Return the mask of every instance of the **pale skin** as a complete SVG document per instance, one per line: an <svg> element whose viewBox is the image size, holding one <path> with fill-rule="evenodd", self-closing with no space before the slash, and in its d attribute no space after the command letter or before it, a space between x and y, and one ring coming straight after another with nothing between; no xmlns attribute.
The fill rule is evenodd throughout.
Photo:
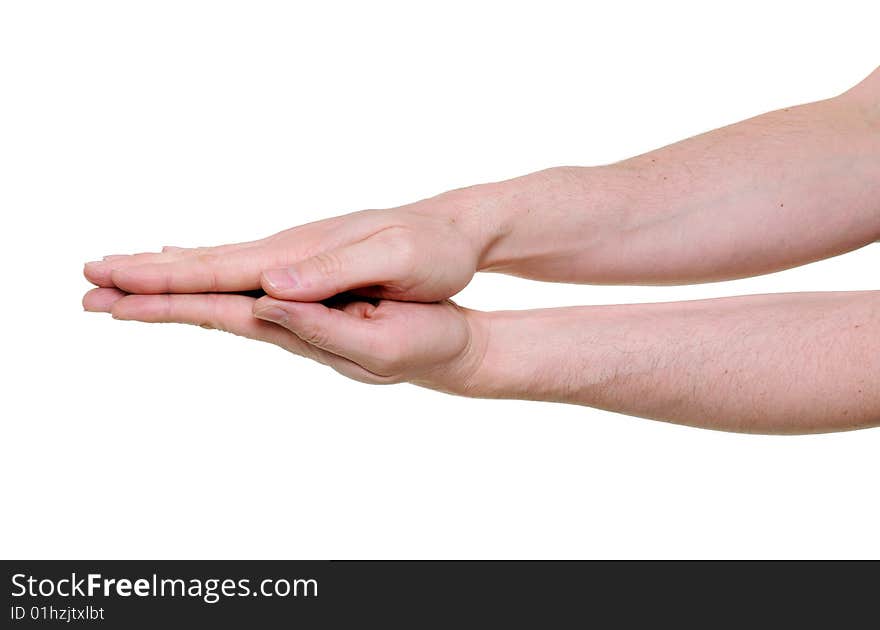
<svg viewBox="0 0 880 630"><path fill-rule="evenodd" d="M448 301L479 271L501 272L544 281L605 284L677 284L716 281L772 272L850 251L880 239L880 68L859 85L835 98L765 114L616 164L596 167L558 167L507 181L470 187L393 209L363 211L294 228L257 241L206 248L165 248L162 252L117 256L86 264L85 276L97 286L83 297L86 310L112 313L116 319L197 324L271 343L327 365L349 377L369 383L409 382L459 395L568 402L713 429L769 433L804 433L853 429L880 425L880 291L762 295L676 303L579 307L530 311L478 312ZM262 288L266 297L231 294Z"/></svg>

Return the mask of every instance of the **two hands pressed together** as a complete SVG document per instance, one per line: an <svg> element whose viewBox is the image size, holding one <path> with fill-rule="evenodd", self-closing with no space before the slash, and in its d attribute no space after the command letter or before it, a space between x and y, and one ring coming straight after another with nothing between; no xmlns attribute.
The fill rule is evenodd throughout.
<svg viewBox="0 0 880 630"><path fill-rule="evenodd" d="M554 168L508 181L465 188L399 208L363 211L294 228L257 241L206 248L165 248L162 252L109 257L85 265L85 275L96 287L83 298L86 310L112 313L116 319L197 324L272 343L368 383L408 382L460 395L572 402L658 419L726 430L789 433L852 429L880 423L880 291L766 295L672 303L585 307L487 313L464 308L449 301L481 270L555 282L658 284L705 282L768 273L849 251L880 239L880 70L851 90L833 99L773 112L609 166ZM246 294L261 289L267 294L257 298Z"/></svg>
<svg viewBox="0 0 880 630"><path fill-rule="evenodd" d="M476 269L474 248L457 225L440 214L416 209L360 212L295 228L256 242L197 249L167 248L161 253L118 257L86 265L86 277L101 287L88 293L83 303L88 310L109 310L116 318L156 322L182 322L220 329L272 343L335 368L346 376L371 383L392 383L425 377L425 385L453 390L461 379L457 365L464 362L472 337L468 312L445 300L468 284ZM258 298L233 293L262 289L268 294Z"/></svg>

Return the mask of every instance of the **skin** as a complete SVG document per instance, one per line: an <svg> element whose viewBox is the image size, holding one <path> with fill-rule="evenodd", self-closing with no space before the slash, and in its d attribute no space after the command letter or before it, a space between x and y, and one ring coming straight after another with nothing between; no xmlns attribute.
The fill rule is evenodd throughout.
<svg viewBox="0 0 880 630"><path fill-rule="evenodd" d="M459 395L567 402L708 428L765 433L800 433L860 428L880 424L880 291L752 296L678 303L608 306L487 313L462 308L449 301L480 270L558 282L659 284L706 282L772 272L849 251L880 239L880 68L858 86L835 98L765 114L616 164L597 167L559 167L507 181L461 189L399 208L358 212L290 229L262 240L210 248L165 248L162 252L117 256L86 264L85 275L96 287L83 298L86 310L112 313L116 319L197 324L269 342L330 366L348 377L370 383L410 382ZM263 298L223 293L265 290Z"/></svg>

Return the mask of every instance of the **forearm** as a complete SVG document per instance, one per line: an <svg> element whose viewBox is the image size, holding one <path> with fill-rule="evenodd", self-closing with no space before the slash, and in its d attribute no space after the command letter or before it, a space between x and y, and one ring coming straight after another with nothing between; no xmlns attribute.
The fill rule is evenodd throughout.
<svg viewBox="0 0 880 630"><path fill-rule="evenodd" d="M795 433L852 429L880 423L880 292L765 295L662 304L585 307L474 314L474 355L481 358L463 393L480 397L526 399L576 403L645 417L710 428L748 432Z"/></svg>
<svg viewBox="0 0 880 630"><path fill-rule="evenodd" d="M593 168L556 168L512 180L452 193L467 197L480 221L480 269L551 281L652 284L702 282L767 273L853 250L880 237L880 90L868 82L841 97L766 114L612 165Z"/></svg>

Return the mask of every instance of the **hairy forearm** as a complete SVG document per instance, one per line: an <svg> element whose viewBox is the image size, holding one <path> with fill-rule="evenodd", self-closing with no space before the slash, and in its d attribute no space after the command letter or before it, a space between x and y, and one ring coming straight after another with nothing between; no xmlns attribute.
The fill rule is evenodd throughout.
<svg viewBox="0 0 880 630"><path fill-rule="evenodd" d="M543 280L571 282L656 284L702 282L754 275L783 269L855 249L880 238L880 93L878 76L840 97L765 114L616 164L591 168L564 167L454 193L478 210L481 248L480 268Z"/></svg>
<svg viewBox="0 0 880 630"><path fill-rule="evenodd" d="M722 430L774 433L802 433L860 428L880 423L880 292L765 295L661 304L585 307L474 314L475 343L472 352L481 359L462 393L481 397L526 399L576 403L645 417Z"/></svg>

